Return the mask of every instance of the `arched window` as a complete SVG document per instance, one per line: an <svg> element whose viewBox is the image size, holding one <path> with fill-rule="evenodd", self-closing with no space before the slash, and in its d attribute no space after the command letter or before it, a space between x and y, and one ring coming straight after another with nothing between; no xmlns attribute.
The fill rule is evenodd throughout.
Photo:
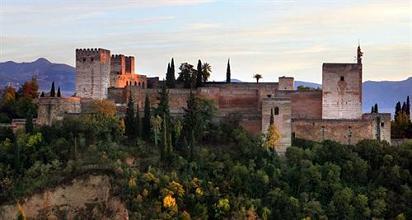
<svg viewBox="0 0 412 220"><path fill-rule="evenodd" d="M279 109L280 108L276 107L274 109L274 115L279 115Z"/></svg>
<svg viewBox="0 0 412 220"><path fill-rule="evenodd" d="M135 80L134 85L137 86L137 82Z"/></svg>
<svg viewBox="0 0 412 220"><path fill-rule="evenodd" d="M340 81L344 81L344 76L341 76L340 79Z"/></svg>

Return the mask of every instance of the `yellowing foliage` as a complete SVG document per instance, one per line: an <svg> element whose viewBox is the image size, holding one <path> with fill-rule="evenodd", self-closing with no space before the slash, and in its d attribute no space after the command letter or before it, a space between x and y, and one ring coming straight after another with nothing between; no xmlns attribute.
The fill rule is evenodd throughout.
<svg viewBox="0 0 412 220"><path fill-rule="evenodd" d="M268 128L267 137L266 135L265 147L268 149L272 149L276 148L276 146L279 142L281 138L280 132L279 131L275 124L271 124Z"/></svg>
<svg viewBox="0 0 412 220"><path fill-rule="evenodd" d="M179 197L182 197L184 195L185 191L183 187L180 183L173 181L170 183L169 184L168 189L170 190Z"/></svg>
<svg viewBox="0 0 412 220"><path fill-rule="evenodd" d="M93 113L94 112L102 114L106 116L111 116L109 117L115 116L116 112L116 108L115 104L111 101L107 100L94 100L91 105L91 109Z"/></svg>
<svg viewBox="0 0 412 220"><path fill-rule="evenodd" d="M173 196L169 194L170 195L165 196L163 200L163 207L169 209L173 210L177 210L177 206L175 198L173 198Z"/></svg>

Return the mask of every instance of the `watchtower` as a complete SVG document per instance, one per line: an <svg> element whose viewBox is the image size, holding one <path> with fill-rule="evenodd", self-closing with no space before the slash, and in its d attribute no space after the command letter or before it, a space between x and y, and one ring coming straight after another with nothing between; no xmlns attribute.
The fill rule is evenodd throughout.
<svg viewBox="0 0 412 220"><path fill-rule="evenodd" d="M362 115L362 56L363 54L359 46L357 50L357 63L324 63L322 69L322 119L360 119Z"/></svg>
<svg viewBox="0 0 412 220"><path fill-rule="evenodd" d="M96 49L76 49L76 96L84 98L103 99L107 98L107 89L110 84L110 61L111 63L110 51L102 48Z"/></svg>

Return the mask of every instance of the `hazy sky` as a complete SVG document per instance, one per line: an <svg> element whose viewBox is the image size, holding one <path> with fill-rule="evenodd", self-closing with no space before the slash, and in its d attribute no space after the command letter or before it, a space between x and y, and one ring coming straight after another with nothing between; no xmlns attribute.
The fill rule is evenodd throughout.
<svg viewBox="0 0 412 220"><path fill-rule="evenodd" d="M176 63L189 62L196 65L198 58L211 64L212 68L212 80L224 80L227 58L231 58L232 77L245 81L252 81L255 73L263 74L263 81L277 81L277 77L282 75L293 76L297 80L321 82L321 67L323 62L354 62L358 39L364 52L364 80L401 80L412 76L412 0L366 1L359 0L347 1L320 0L322 1L296 0L150 0L68 0L64 1L50 0L0 0L0 61L14 60L18 62L31 61L43 56L53 62L64 63L74 66L75 48L103 48L110 49L112 53L121 53L136 56L136 71L151 76L155 75L163 77L170 58L174 57Z"/></svg>

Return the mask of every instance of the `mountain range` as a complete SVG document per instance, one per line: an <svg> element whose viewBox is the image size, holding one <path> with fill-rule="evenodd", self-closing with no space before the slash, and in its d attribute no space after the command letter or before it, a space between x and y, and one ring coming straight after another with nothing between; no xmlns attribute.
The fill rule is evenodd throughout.
<svg viewBox="0 0 412 220"><path fill-rule="evenodd" d="M53 80L56 84L56 86L60 86L63 94L67 96L73 94L75 89L75 68L69 65L53 63L44 58L40 58L32 62L17 63L12 61L0 62L0 87L2 88L10 84L17 87L34 76L38 79L40 90L48 91ZM405 80L399 81L367 81L363 82L363 112L369 112L372 105L376 103L378 104L380 112L389 112L393 113L396 102L405 100L408 95L412 97L412 77L410 77ZM322 84L300 81L295 81L295 88L301 85L303 86L315 88L320 88ZM239 80L234 79L233 81L242 82Z"/></svg>

